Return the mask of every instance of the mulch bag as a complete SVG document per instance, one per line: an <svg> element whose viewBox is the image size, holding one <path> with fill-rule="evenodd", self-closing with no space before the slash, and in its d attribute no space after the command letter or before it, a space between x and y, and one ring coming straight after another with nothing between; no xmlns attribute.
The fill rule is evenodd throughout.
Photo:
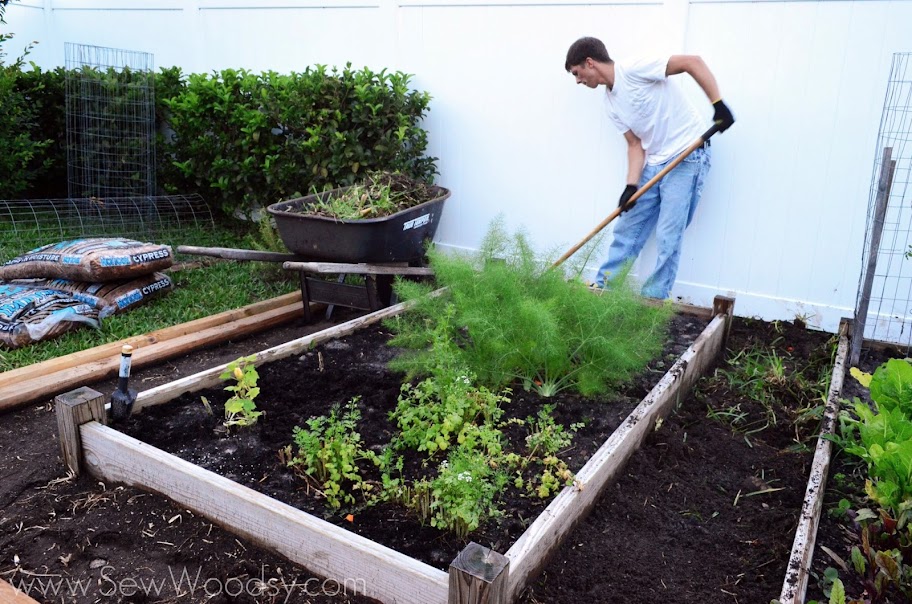
<svg viewBox="0 0 912 604"><path fill-rule="evenodd" d="M0 284L0 345L13 350L35 342L52 338L85 324L97 328L99 327L98 311L89 305L79 301L61 292L47 289L38 289L20 285L8 284Z"/></svg>
<svg viewBox="0 0 912 604"><path fill-rule="evenodd" d="M173 255L170 246L147 243L121 238L88 238L61 242L40 247L0 265L0 280L39 278L62 278L76 281L95 282L122 280L152 273L170 267L173 263Z"/></svg>
<svg viewBox="0 0 912 604"><path fill-rule="evenodd" d="M79 301L90 305L98 310L100 320L115 314L125 312L158 297L164 296L173 289L173 283L170 277L164 273L157 272L127 280L100 282L85 282L66 279L31 279L13 280L13 284L42 289L47 289L62 292Z"/></svg>

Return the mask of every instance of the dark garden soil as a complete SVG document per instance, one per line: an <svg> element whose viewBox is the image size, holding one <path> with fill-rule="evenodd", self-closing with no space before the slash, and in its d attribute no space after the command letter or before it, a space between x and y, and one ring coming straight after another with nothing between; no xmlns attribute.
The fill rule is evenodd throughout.
<svg viewBox="0 0 912 604"><path fill-rule="evenodd" d="M577 527L538 580L524 593L523 603L566 602L647 602L764 604L779 596L814 452L795 446L796 430L793 421L808 402L792 395L785 387L776 389L776 424L754 434L734 433L728 426L707 418L708 408L718 412L738 410L754 428L767 414L767 409L746 395L748 388L731 388L723 370L735 369L727 362L712 376L700 380L694 394L652 434L631 459L622 478L604 494L592 514ZM790 374L799 371L809 374L831 364L830 334L810 331L789 323L772 323L735 319L728 342L728 361L742 362L733 354L758 345L776 350ZM812 421L797 430L802 440L815 433L818 422Z"/></svg>
<svg viewBox="0 0 912 604"><path fill-rule="evenodd" d="M830 582L824 576L828 567L838 570L840 578L845 585L847 598L870 599L870 594L865 595L865 586L858 575L843 568L843 564L851 568L851 549L860 545L859 527L845 516L834 515L831 511L836 509L841 499L849 499L853 510L872 505L863 498L866 469L856 457L843 454L835 445L824 498L823 510L818 530L806 599L828 602ZM866 373L872 373L882 364L892 358L906 358L905 351L894 348L879 347L872 349L863 349L857 367ZM850 408L856 398L871 404L869 391L847 373L840 398L843 402L843 408ZM907 603L908 599L890 589L878 603L893 604Z"/></svg>
<svg viewBox="0 0 912 604"><path fill-rule="evenodd" d="M51 403L0 415L0 578L24 590L38 602L127 602L131 603L164 602L276 602L352 604L369 604L374 600L347 594L344 586L320 580L285 559L234 537L232 533L170 503L167 499L129 487L103 484L86 475L74 479L67 477L58 448L56 420ZM274 346L354 317L349 311L337 312L332 321L308 326L293 324L211 348L152 367L133 370L130 385L140 391L234 360L240 356ZM90 385L108 396L116 386L115 379Z"/></svg>
<svg viewBox="0 0 912 604"><path fill-rule="evenodd" d="M776 426L746 437L707 417L707 407L724 410L737 406L756 417L764 410L731 388L722 375L701 382L697 393L648 438L617 485L610 487L590 515L571 535L521 601L526 602L765 602L779 595L812 453L791 451L796 432L790 421L803 402L783 400ZM31 596L46 602L370 602L364 598L342 595L342 586L313 581L306 571L155 495L131 488L102 484L86 476L67 478L57 449L55 416L47 405L0 415L0 577L16 585L34 580ZM386 505L354 510L351 523L340 513L327 513L316 494L278 462L277 449L291 443L291 428L356 395L362 396L362 436L373 447L387 441L386 414L395 402L400 382L383 367L392 352L382 345L382 327L261 368L261 406L268 414L252 429L221 432L216 418L207 415L198 395L205 394L216 409L228 394L216 389L144 411L122 427L125 431L276 498L284 500L444 570L465 543L418 524L408 511ZM588 419L565 458L573 469L579 468L707 324L701 318L677 316L664 354L615 401L594 406L574 396L560 402L555 419L565 424ZM134 373L130 386L143 390L303 335L302 326L293 326ZM735 319L728 347L736 352L760 342L773 343L788 366L819 358L830 336L793 326ZM514 496L508 499L506 516L470 535L470 539L504 552L547 502ZM516 418L535 414L542 401L519 389L505 408ZM39 595L38 581L54 589L74 588L79 595ZM107 394L113 390L113 381L93 386ZM812 421L799 431L803 438L816 429ZM188 426L199 432L191 437L179 432ZM304 394L309 402L292 402Z"/></svg>
<svg viewBox="0 0 912 604"><path fill-rule="evenodd" d="M252 428L234 428L229 435L222 424L224 401L231 395L220 387L189 394L140 414L121 428L128 434L249 487L444 570L468 542L420 523L413 513L396 504L345 507L337 511L327 510L323 497L280 463L278 451L293 443L293 426L305 427L308 418L328 414L332 406L358 397L362 418L359 428L365 446L379 454L394 436L395 426L387 416L395 409L404 375L390 372L385 365L399 352L386 344L392 333L382 326L373 325L299 355L267 364L260 368L258 406L267 415ZM501 422L533 416L545 404L555 404L554 421L565 426L582 421L587 425L576 434L573 448L562 457L573 472L578 470L619 425L705 327L706 321L682 315L675 317L665 352L618 395L586 399L567 391L548 399L521 389L512 393L510 402L502 405L504 412ZM510 483L502 495L505 517L485 524L472 534L470 539L504 553L549 501L527 496ZM436 467L447 455L439 455L428 463L426 454L406 450L404 477L436 476ZM506 449L525 455L526 428L509 424L502 428L511 446ZM369 464L360 467L379 489L379 473L371 474ZM205 395L215 413L209 415L200 401Z"/></svg>

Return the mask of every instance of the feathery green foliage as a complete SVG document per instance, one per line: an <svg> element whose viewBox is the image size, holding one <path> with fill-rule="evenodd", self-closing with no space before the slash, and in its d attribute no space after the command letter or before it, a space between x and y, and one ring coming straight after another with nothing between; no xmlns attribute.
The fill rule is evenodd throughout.
<svg viewBox="0 0 912 604"><path fill-rule="evenodd" d="M655 307L644 305L641 298L622 279L611 289L594 296L583 283L576 280L567 281L561 271L548 269L549 263L539 263L526 236L521 232L509 237L500 218L493 222L476 257L452 256L430 249L429 257L440 285L450 288L444 296L428 297L429 286L403 282L396 285L399 298L418 302L413 311L387 322L398 333L391 344L412 350L394 363L411 377L427 375L438 365L437 354L457 355L459 363L476 376L479 384L495 389L518 379L528 388L535 388L547 395L570 387L587 396L605 391L628 380L661 350L666 324L672 313L670 305ZM441 347L441 322L450 322L443 326L453 346Z"/></svg>

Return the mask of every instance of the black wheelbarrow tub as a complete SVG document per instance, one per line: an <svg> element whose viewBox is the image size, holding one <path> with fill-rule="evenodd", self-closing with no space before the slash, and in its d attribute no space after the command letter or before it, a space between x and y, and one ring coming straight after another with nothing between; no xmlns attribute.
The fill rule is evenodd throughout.
<svg viewBox="0 0 912 604"><path fill-rule="evenodd" d="M325 199L330 195L344 193L350 186L272 204L266 209L274 218L281 238L289 251L314 260L344 263L387 263L420 261L424 255L426 242L434 238L446 200L450 195L449 189L434 186L434 199L385 217L350 220L341 220L306 214L308 206Z"/></svg>

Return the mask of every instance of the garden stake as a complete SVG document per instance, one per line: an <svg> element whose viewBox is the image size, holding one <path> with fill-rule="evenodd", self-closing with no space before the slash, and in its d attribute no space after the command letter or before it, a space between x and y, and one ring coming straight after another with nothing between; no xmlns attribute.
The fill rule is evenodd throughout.
<svg viewBox="0 0 912 604"><path fill-rule="evenodd" d="M719 124L714 123L702 136L631 196L626 205L632 204L695 150L700 147L714 135L719 130ZM619 206L582 240L562 255L550 268L555 268L564 262L617 217L623 209Z"/></svg>

